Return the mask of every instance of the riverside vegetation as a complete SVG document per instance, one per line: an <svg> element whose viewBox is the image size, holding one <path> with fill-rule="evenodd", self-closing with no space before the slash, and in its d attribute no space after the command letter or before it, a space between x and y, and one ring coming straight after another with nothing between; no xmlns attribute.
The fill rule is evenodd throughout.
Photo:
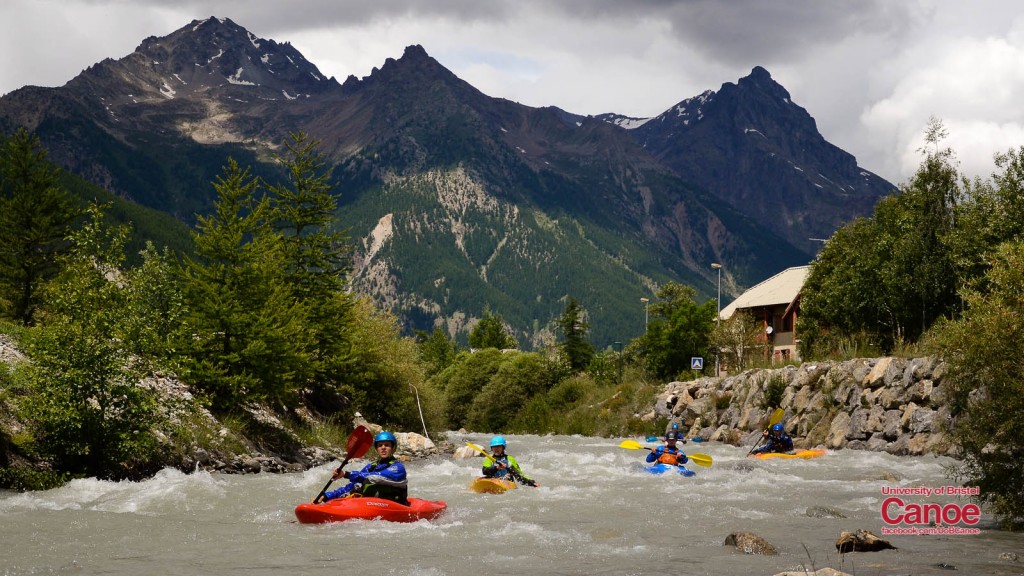
<svg viewBox="0 0 1024 576"><path fill-rule="evenodd" d="M752 320L741 314L717 324L715 301L697 302L693 288L667 281L651 301L647 333L622 346L597 351L590 343L586 304L567 293L563 313L550 321L559 339L532 351L520 350L497 310L488 310L470 332L468 350L440 330L403 336L397 319L348 289L352 244L336 224L337 205L324 161L306 135L296 133L282 146L283 183L270 183L231 161L214 185L219 196L212 214L201 215L187 242L150 244L129 259L125 249L132 232L114 223L106 205L79 206L32 136L22 131L3 140L0 156L0 293L3 363L0 374L0 487L34 490L86 475L114 479L145 477L164 466L193 467L201 454L267 453L299 467L330 458L315 450L338 450L357 411L367 420L398 429L446 429L611 436L654 433L682 414L652 410L666 383L691 376L689 357L719 355L738 374L764 358ZM945 130L933 120L920 169L898 194L880 202L872 216L851 222L825 243L804 286L799 327L802 357L815 362L865 356L928 354L944 362L942 412L952 451L963 463L950 474L980 489L980 498L1008 528L1024 527L1024 461L1018 440L1022 434L1024 309L1024 149L997 156L992 179L970 181L958 176L952 151L938 148ZM792 401L779 379L759 378L756 393L745 393L768 407ZM723 381L712 395L715 412L738 415L737 381Z"/></svg>

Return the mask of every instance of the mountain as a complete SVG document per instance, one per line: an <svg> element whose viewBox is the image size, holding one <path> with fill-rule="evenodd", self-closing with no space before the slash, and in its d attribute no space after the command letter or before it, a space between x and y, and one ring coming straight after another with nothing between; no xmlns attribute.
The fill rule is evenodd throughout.
<svg viewBox="0 0 1024 576"><path fill-rule="evenodd" d="M647 151L694 187L705 190L812 255L820 245L816 239L826 238L856 215L870 214L878 199L893 192L894 186L880 177L858 166L853 156L826 141L818 131L814 120L806 110L793 102L786 89L773 80L767 70L759 66L735 84L725 83L718 92L709 91L683 101L656 117L648 119L633 119L609 114L601 118L626 128Z"/></svg>
<svg viewBox="0 0 1024 576"><path fill-rule="evenodd" d="M38 134L57 164L115 193L188 222L211 206L215 193L210 184L231 157L271 181L281 178L273 156L289 132L302 130L316 138L333 169L340 200L339 218L359 249L353 287L401 316L409 328L430 329L439 325L461 338L487 305L506 319L523 345L540 346L553 340L552 323L572 295L588 310L593 340L600 347L629 340L644 332L640 300L668 280L694 285L700 298L715 297L717 277L709 263L722 261L724 297L792 265L805 264L813 255L801 225L821 238L858 213L852 202L823 216L815 212L825 206L802 181L778 172L770 159L783 153L834 182L846 182L833 167L853 158L825 142L800 107L778 109L780 87L757 70L732 91L726 84L713 99L715 112L679 126L678 107L628 130L612 115L588 118L552 107L534 108L486 95L452 74L419 46L409 46L398 60L390 58L364 78L328 79L291 46L256 37L227 18L194 21L164 38L146 38L130 56L93 65L60 88L25 87L0 98L0 131L24 126ZM750 180L739 199L728 199L729 186L714 180L732 167ZM745 143L741 136L718 133L739 125L770 134L772 146ZM880 194L875 190L856 189L849 194ZM757 178L767 198L758 198ZM786 176L770 187L764 180Z"/></svg>

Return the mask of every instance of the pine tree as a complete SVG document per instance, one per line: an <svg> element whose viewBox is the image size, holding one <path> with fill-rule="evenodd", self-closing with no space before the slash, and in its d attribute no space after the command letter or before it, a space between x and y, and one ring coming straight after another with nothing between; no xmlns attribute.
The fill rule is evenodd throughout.
<svg viewBox="0 0 1024 576"><path fill-rule="evenodd" d="M270 222L283 239L285 282L291 288L293 296L306 309L305 325L312 337L312 345L307 354L311 362L313 383L328 389L339 389L352 362L348 332L345 328L352 302L346 291L348 274L351 269L351 248L345 231L334 229L337 204L330 182L331 175L322 156L316 150L318 142L300 132L291 134L285 146L287 152L280 160L288 175L288 182L270 187Z"/></svg>
<svg viewBox="0 0 1024 576"><path fill-rule="evenodd" d="M510 349L519 347L513 336L507 332L503 318L499 315L492 314L489 307L485 307L482 318L472 329L469 336L469 343L471 348L481 349L485 348Z"/></svg>
<svg viewBox="0 0 1024 576"><path fill-rule="evenodd" d="M198 230L193 235L197 257L185 259L183 271L187 313L184 318L182 340L184 377L211 396L217 408L230 410L238 400L266 400L290 403L295 399L294 391L308 380L308 338L302 324L306 313L289 284L283 239L268 225L269 203L265 198L257 198L260 183L232 160L214 185L219 195L212 215L199 218Z"/></svg>
<svg viewBox="0 0 1024 576"><path fill-rule="evenodd" d="M590 328L585 318L585 311L574 298L570 297L565 309L559 318L558 325L562 332L565 339L559 346L571 369L576 372L586 369L589 365L594 355L594 349L591 343L585 339Z"/></svg>
<svg viewBox="0 0 1024 576"><path fill-rule="evenodd" d="M57 171L47 160L47 153L40 145L39 139L21 128L16 134L5 142L0 150L0 303L7 314L27 326L33 324L39 303L39 290L43 282L56 274L56 258L67 246L65 239L78 213L68 194L57 186Z"/></svg>

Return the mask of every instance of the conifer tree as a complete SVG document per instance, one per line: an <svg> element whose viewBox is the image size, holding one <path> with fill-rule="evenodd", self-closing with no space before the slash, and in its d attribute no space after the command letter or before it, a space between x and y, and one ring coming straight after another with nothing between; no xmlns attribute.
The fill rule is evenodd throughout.
<svg viewBox="0 0 1024 576"><path fill-rule="evenodd" d="M586 338L589 328L585 315L585 311L575 299L571 297L558 321L558 325L566 339L559 344L563 354L571 369L576 372L586 369L589 365L594 355L594 349L592 345Z"/></svg>
<svg viewBox="0 0 1024 576"><path fill-rule="evenodd" d="M270 186L270 222L283 241L285 283L291 287L293 297L305 307L305 327L312 337L312 345L307 354L311 362L313 383L331 389L340 387L352 361L349 338L346 326L352 302L346 291L348 274L351 269L351 248L345 231L335 229L337 202L332 192L331 174L323 158L316 150L319 143L301 132L291 134L285 146L286 153L280 160L288 175L287 183Z"/></svg>
<svg viewBox="0 0 1024 576"><path fill-rule="evenodd" d="M514 337L507 332L503 318L499 315L492 314L490 307L485 307L482 317L470 332L469 339L470 347L478 349L489 348L506 349L517 348L518 344Z"/></svg>
<svg viewBox="0 0 1024 576"><path fill-rule="evenodd" d="M47 161L47 153L40 145L39 139L21 128L0 147L0 302L6 314L27 326L33 324L39 303L39 290L43 282L55 274L57 255L68 246L65 240L78 213L68 194L57 185L57 172L55 167Z"/></svg>
<svg viewBox="0 0 1024 576"><path fill-rule="evenodd" d="M308 379L308 339L302 325L306 313L289 284L282 238L268 225L269 203L264 197L257 197L260 182L231 160L214 185L219 195L212 215L199 217L198 231L193 234L197 255L184 261L183 272L187 312L184 318L182 339L184 375L190 383L206 391L214 401L217 408L229 409L240 399L292 402L294 391Z"/></svg>

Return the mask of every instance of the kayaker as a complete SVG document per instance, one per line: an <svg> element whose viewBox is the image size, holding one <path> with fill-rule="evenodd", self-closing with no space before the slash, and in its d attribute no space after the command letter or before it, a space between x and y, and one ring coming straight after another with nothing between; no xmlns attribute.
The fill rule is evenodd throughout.
<svg viewBox="0 0 1024 576"><path fill-rule="evenodd" d="M767 440L766 444L752 451L751 454L774 453L790 453L794 448L792 437L785 433L782 423L778 423L773 425L763 433Z"/></svg>
<svg viewBox="0 0 1024 576"><path fill-rule="evenodd" d="M517 461L513 456L506 454L506 442L503 436L496 436L491 439L490 446L493 454L486 458L483 464L482 472L485 477L504 478L535 487L539 487L538 483L524 474Z"/></svg>
<svg viewBox="0 0 1024 576"><path fill-rule="evenodd" d="M658 462L670 465L681 465L688 462L688 458L681 449L676 446L680 438L679 432L673 429L666 433L665 438L665 444L652 449L650 453L646 456L646 462L651 463Z"/></svg>
<svg viewBox="0 0 1024 576"><path fill-rule="evenodd" d="M381 431L374 438L374 447L379 457L377 462L368 464L361 470L356 472L344 471L336 471L332 478L336 480L343 477L351 481L346 486L325 493L325 501L355 494L391 500L407 505L407 476L405 466L395 458L394 453L397 447L397 439L391 432Z"/></svg>

